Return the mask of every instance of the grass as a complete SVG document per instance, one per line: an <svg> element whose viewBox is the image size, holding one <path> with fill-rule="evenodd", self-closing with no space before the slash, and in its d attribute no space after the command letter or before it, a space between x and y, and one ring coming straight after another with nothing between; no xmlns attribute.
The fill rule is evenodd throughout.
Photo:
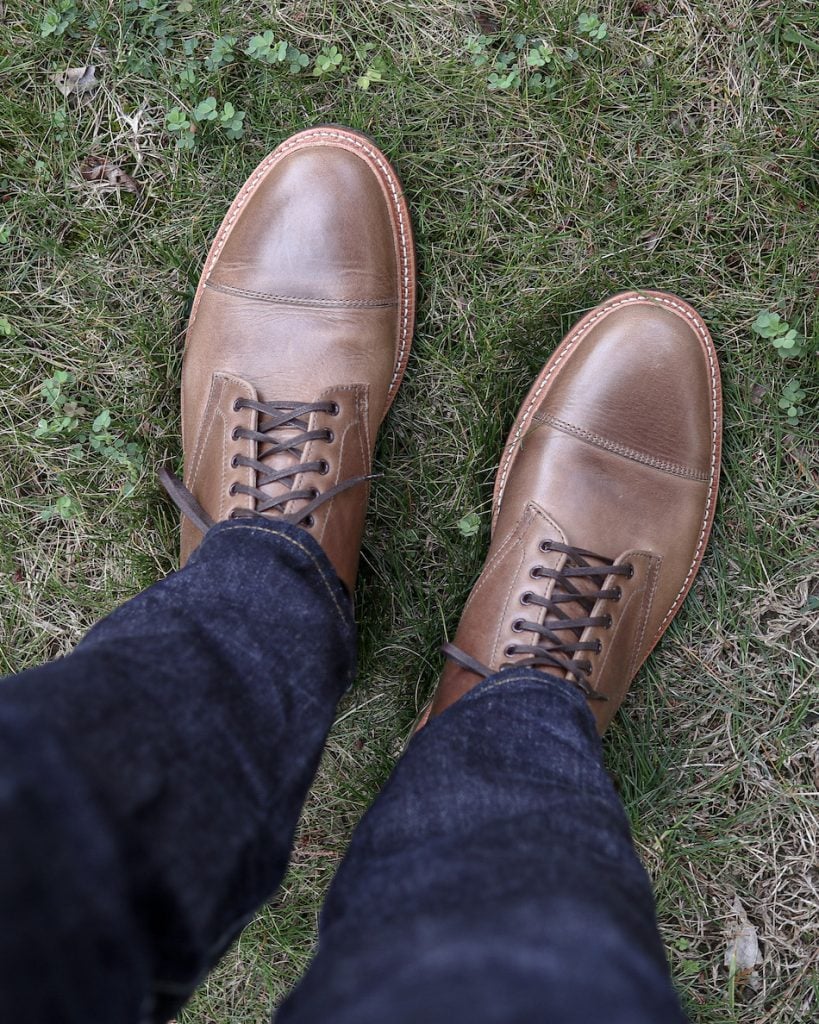
<svg viewBox="0 0 819 1024"><path fill-rule="evenodd" d="M0 368L2 479L0 498L0 670L14 671L68 651L97 618L175 566L177 515L155 485L154 466L179 454L178 383L185 318L208 243L234 193L261 157L292 131L315 122L342 122L373 134L399 169L414 214L421 274L419 323L405 384L383 433L358 597L362 636L359 681L329 742L285 885L195 996L184 1021L262 1022L308 962L322 895L356 821L386 779L417 708L436 683L441 638L452 633L487 544L492 479L503 439L533 375L576 317L616 289L655 286L678 292L702 312L719 346L725 394L725 463L717 522L702 572L677 621L642 673L607 742L607 757L632 819L637 846L656 883L660 919L675 978L695 1024L789 1024L819 1013L816 844L818 756L816 601L819 571L809 529L816 513L816 375L813 355L788 364L750 328L760 310L777 311L815 344L816 240L817 22L810 3L708 2L481 4L479 20L468 4L309 0L273 5L254 0L169 3L168 47L153 8L90 1L64 34L40 37L43 12L20 0L6 0L2 37L0 217L4 270L0 313L10 324ZM560 68L553 94L493 90L465 47L469 35L495 30L493 56L516 32L579 50L578 59ZM138 444L142 461L130 494L126 472L75 436L35 438L36 423L50 412L39 388L58 369L72 373L71 396L92 414L110 410L112 438ZM759 991L738 991L722 962L734 896L739 896L762 941ZM241 55L250 37L269 28L311 58L335 44L351 66L316 78ZM244 138L232 140L213 122L204 123L192 152L178 149L165 121L172 107L188 112L209 95L246 113ZM141 196L84 182L77 168L89 154L119 162L142 186ZM49 76L91 62L102 85L85 105L66 104ZM794 376L808 393L799 425L790 425L776 403ZM587 46L575 32L578 13L595 12L607 23L607 37ZM236 57L213 71L203 65L216 37L237 36ZM363 91L355 82L374 57L384 62L382 78ZM478 535L464 539L457 521L474 511L482 518ZM73 498L70 517L40 518L64 494ZM183 55L184 39L201 40L192 62ZM192 88L179 83L186 64L195 71Z"/></svg>

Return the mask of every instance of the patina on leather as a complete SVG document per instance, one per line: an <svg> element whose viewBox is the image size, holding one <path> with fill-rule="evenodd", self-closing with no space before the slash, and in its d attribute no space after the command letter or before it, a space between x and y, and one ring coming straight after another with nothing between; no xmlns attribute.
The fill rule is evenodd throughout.
<svg viewBox="0 0 819 1024"><path fill-rule="evenodd" d="M210 522L252 516L286 519L305 528L321 543L347 587L354 588L376 433L400 385L409 352L414 319L415 267L410 219L398 177L384 156L367 137L347 129L329 126L305 130L285 141L258 166L232 204L211 247L195 297L187 333L182 379L183 485L165 476L166 483L183 511L181 562L185 563Z"/></svg>
<svg viewBox="0 0 819 1024"><path fill-rule="evenodd" d="M492 539L487 561L467 603L436 694L420 721L440 713L489 674L507 665L528 665L578 684L591 697L590 706L602 733L611 720L637 671L668 626L692 584L704 552L714 515L720 461L721 395L716 353L706 326L694 309L673 295L651 292L619 294L587 314L555 350L523 403L502 456L495 486Z"/></svg>

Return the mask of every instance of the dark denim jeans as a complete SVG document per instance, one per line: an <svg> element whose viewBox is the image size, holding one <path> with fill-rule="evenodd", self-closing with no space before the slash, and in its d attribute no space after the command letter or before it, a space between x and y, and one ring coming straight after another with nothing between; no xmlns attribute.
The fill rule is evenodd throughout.
<svg viewBox="0 0 819 1024"><path fill-rule="evenodd" d="M287 525L224 523L213 528L187 567L132 600L94 628L70 656L0 683L0 1020L23 1024L128 1024L167 1020L283 877L297 820L338 701L354 675L355 633L349 599L319 547L305 532ZM650 884L634 853L624 812L601 765L601 749L585 702L572 687L534 671L509 670L485 681L415 737L380 797L360 824L326 902L314 964L278 1013L279 1024L412 1024L508 1022L651 1024L685 1021L671 985L657 930Z"/></svg>

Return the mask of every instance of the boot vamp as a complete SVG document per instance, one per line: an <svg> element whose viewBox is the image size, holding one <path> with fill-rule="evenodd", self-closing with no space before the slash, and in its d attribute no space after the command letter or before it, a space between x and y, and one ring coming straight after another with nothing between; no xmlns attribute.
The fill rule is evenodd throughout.
<svg viewBox="0 0 819 1024"><path fill-rule="evenodd" d="M312 144L280 158L242 206L221 247L218 238L188 330L184 372L185 428L187 435L197 431L215 370L235 375L253 386L260 400L312 400L332 387L361 384L369 389L369 424L372 434L378 426L393 376L399 342L400 234L394 230L384 186L364 160L346 149Z"/></svg>

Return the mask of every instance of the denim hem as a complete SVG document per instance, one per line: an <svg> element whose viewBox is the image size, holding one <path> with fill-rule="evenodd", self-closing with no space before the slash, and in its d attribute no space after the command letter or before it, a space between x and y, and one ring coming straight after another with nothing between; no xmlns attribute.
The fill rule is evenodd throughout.
<svg viewBox="0 0 819 1024"><path fill-rule="evenodd" d="M582 707L592 718L587 699L576 686L564 679L535 668L520 668L512 666L502 669L483 680L467 693L462 696L456 703L478 699L501 686L506 687L515 684L530 684L540 689L547 685L551 686L551 692L558 694L576 707Z"/></svg>
<svg viewBox="0 0 819 1024"><path fill-rule="evenodd" d="M267 522L253 519L221 521L210 528L200 544L193 553L189 562L195 562L211 546L220 535L233 531L252 532L279 538L275 543L283 543L296 548L302 552L305 562L317 570L331 599L338 616L347 629L355 628L352 599L347 589L339 578L333 566L321 545L304 529L282 521Z"/></svg>

